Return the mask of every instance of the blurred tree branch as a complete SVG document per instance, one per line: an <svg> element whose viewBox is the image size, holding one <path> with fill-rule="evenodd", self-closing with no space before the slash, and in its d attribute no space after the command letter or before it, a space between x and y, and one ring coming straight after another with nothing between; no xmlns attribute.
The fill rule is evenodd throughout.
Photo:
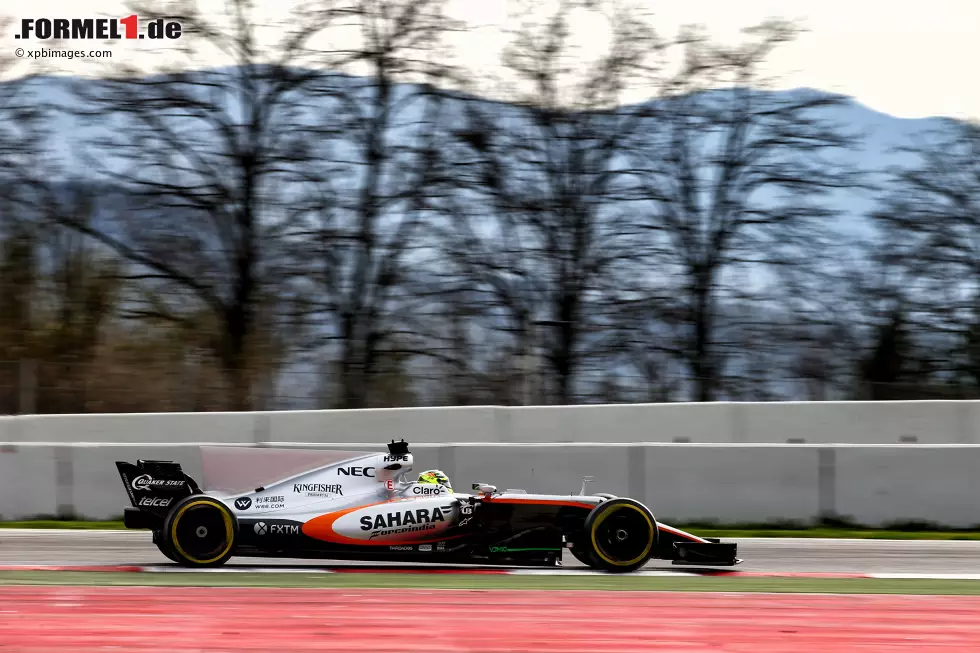
<svg viewBox="0 0 980 653"><path fill-rule="evenodd" d="M942 126L922 134L911 144L900 148L900 153L913 156L915 160L907 165L891 167L881 203L872 213L872 218L879 227L886 245L876 253L907 279L901 296L909 308L908 327L930 335L932 341L927 345L944 371L958 377L964 376L976 388L980 388L980 123L948 121ZM945 347L940 343L947 335Z"/></svg>
<svg viewBox="0 0 980 653"><path fill-rule="evenodd" d="M682 356L694 380L696 400L713 401L718 391L724 364L718 319L720 299L756 296L747 284L731 285L726 276L741 268L753 267L756 288L765 287L763 267L782 273L802 274L820 260L821 247L832 234L834 211L821 201L831 192L854 185L854 172L832 157L852 145L853 136L824 117L827 111L846 102L842 96L804 90L776 95L768 92L760 70L773 49L795 37L795 28L781 21L770 21L747 31L748 39L740 47L719 48L694 30L684 33L679 43L686 56L679 72L664 82L660 98L649 104L649 116L631 145L633 203L652 239L650 267L676 277L672 295L682 301L681 322L675 326L680 338Z"/></svg>
<svg viewBox="0 0 980 653"><path fill-rule="evenodd" d="M250 368L261 358L277 358L283 340L275 327L279 301L287 291L284 257L289 257L284 235L296 217L291 207L291 184L303 184L306 166L317 156L306 137L312 126L301 91L323 74L302 66L311 59L307 44L336 18L326 7L282 20L289 27L269 55L260 47L255 4L249 0L226 0L224 16L202 13L194 2L133 4L132 10L147 20L162 16L183 23L182 47L188 60L207 47L222 52L233 66L190 71L174 70L151 75L122 66L111 80L78 83L75 115L88 120L91 130L84 136L88 166L129 196L124 204L88 223L64 218L64 225L94 238L130 263L134 276L141 279L153 308L134 313L179 319L204 310L213 325L209 347L220 363L229 386L229 406L246 410L251 404ZM273 328L261 333L257 328L263 319Z"/></svg>
<svg viewBox="0 0 980 653"><path fill-rule="evenodd" d="M525 21L504 54L504 65L518 79L511 106L475 99L464 104L463 119L454 144L459 193L453 219L440 229L444 249L456 272L484 295L486 319L499 322L493 328L513 336L512 353L524 362L534 358L540 335L548 381L557 403L571 403L583 362L591 357L598 344L587 337L599 314L610 309L617 274L627 274L627 262L635 259L637 230L630 215L616 206L626 143L639 127L642 109L620 106L624 90L649 78L662 45L637 10L612 3L587 3L563 0L545 18ZM582 72L569 66L568 60L575 50L568 37L571 12L582 10L594 19L607 18L611 34L609 48ZM519 376L530 374L525 362Z"/></svg>
<svg viewBox="0 0 980 653"><path fill-rule="evenodd" d="M436 211L446 171L440 150L443 139L445 94L441 89L455 72L442 45L444 35L457 26L445 13L445 0L348 0L337 9L351 29L351 47L322 53L322 66L339 74L321 77L311 92L323 108L322 127L312 134L324 144L324 164L315 172L318 194L309 202L310 279L315 283L313 312L326 318L325 333L329 355L336 357L336 405L346 408L367 407L373 398L372 385L383 366L382 355L403 360L403 348L412 347L411 340L398 336L398 330L416 322L421 289L410 273L409 258L421 245L418 238L427 216Z"/></svg>

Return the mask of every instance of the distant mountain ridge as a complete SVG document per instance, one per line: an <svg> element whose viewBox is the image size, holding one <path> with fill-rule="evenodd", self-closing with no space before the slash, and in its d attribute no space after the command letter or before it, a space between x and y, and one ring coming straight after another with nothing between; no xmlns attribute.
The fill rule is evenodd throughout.
<svg viewBox="0 0 980 653"><path fill-rule="evenodd" d="M856 152L847 155L846 161L868 172L882 170L890 166L911 162L909 155L895 152L896 148L911 144L914 138L946 124L950 119L940 117L915 119L899 118L874 109L850 99L842 105L827 110L827 117L850 128L864 132L865 136ZM85 179L91 174L78 155L78 143L82 138L99 138L99 126L85 125L80 119L59 111L48 124L53 150L51 154L63 163L69 177ZM99 85L102 80L67 76L39 76L27 80L27 88L38 101L55 109L77 107L78 101L72 90L74 84ZM856 228L858 234L864 231L862 218L874 206L874 198L866 192L842 191L834 195L833 204L848 217L842 221L846 232ZM823 92L818 89L800 88L784 91L755 91L761 96L788 98ZM372 79L337 73L329 75L332 80L346 80L370 92ZM234 68L224 67L185 72L179 76L185 80L217 73L233 72ZM504 108L508 104L497 100L476 98L455 91L452 96L461 99L475 100ZM396 95L403 96L416 85L400 84L395 87ZM172 75L157 75L143 78L147 81L163 81ZM325 117L309 113L307 119L320 123ZM263 66L265 75L275 71L271 66ZM101 129L113 129L113 125L108 122ZM114 154L107 148L105 156L111 158ZM1 86L15 82L0 82Z"/></svg>

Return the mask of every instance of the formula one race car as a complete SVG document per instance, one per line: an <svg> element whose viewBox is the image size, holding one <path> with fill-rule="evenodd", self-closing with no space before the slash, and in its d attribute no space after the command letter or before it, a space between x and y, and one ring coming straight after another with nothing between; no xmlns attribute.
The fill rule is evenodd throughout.
<svg viewBox="0 0 980 653"><path fill-rule="evenodd" d="M640 568L652 558L670 560L677 564L724 566L737 565L736 544L696 536L657 522L649 509L637 500L600 494L580 495L529 494L522 490L498 491L492 484L472 484L473 495L456 493L446 484L420 482L410 476L414 459L406 442L390 442L387 454L264 448L201 447L206 492L173 461L116 462L133 506L124 510L125 527L152 530L154 542L165 556L186 567L220 566L233 556L525 566L560 566L564 547L588 567L613 572L629 572Z"/></svg>

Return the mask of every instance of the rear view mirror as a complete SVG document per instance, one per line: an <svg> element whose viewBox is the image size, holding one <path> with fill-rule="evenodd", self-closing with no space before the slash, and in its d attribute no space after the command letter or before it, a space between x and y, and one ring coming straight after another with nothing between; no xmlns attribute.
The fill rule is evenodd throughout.
<svg viewBox="0 0 980 653"><path fill-rule="evenodd" d="M495 486L486 484L479 483L475 483L472 485L472 489L481 493L489 495L495 493L497 488Z"/></svg>

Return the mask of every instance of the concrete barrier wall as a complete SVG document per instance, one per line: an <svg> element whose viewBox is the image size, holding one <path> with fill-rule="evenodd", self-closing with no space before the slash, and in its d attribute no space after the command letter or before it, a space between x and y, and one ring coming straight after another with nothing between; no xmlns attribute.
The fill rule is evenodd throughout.
<svg viewBox="0 0 980 653"><path fill-rule="evenodd" d="M456 487L465 492L473 482L488 482L500 487L544 492L577 493L586 474L595 478L586 490L634 497L647 503L664 521L715 520L725 522L762 522L785 519L806 521L833 515L850 517L872 526L898 520L924 520L962 528L980 523L980 483L976 471L980 462L980 445L734 445L688 444L455 444L415 444L417 470L435 466L449 473ZM115 460L162 459L179 461L193 477L201 479L199 449L192 445L50 445L24 444L0 446L0 516L8 520L60 513L105 520L119 516L129 500L113 466ZM335 445L304 445L309 448L380 450L382 446L339 443Z"/></svg>
<svg viewBox="0 0 980 653"><path fill-rule="evenodd" d="M126 497L111 462L141 458L172 459L182 463L193 476L200 472L197 444L210 443L376 450L393 438L406 438L418 454L419 465L444 468L463 489L476 481L546 492L577 492L584 474L597 477L590 490L633 496L646 502L662 517L681 520L762 521L777 519L811 520L822 515L844 515L868 524L917 518L962 527L980 523L980 509L973 504L980 493L980 402L925 401L915 402L727 403L551 407L486 407L244 413L0 416L0 517L12 519L48 514L72 514L101 519L120 515Z"/></svg>
<svg viewBox="0 0 980 653"><path fill-rule="evenodd" d="M229 443L350 442L379 443L400 436L413 443L560 442L796 443L931 444L980 444L980 401L924 401L916 402L816 402L673 404L547 407L483 407L305 411L253 413L196 413L61 415L0 417L0 442L70 443L75 442L150 443Z"/></svg>

